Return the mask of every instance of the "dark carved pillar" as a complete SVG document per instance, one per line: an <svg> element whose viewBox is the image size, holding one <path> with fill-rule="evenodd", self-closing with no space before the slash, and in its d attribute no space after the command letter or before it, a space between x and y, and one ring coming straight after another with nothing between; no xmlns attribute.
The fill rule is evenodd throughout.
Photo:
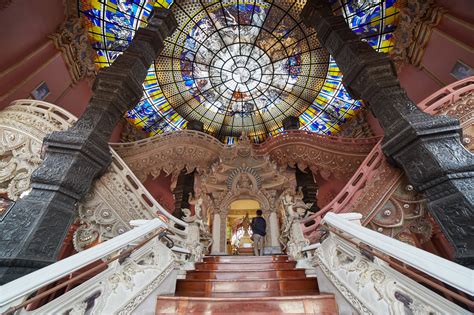
<svg viewBox="0 0 474 315"><path fill-rule="evenodd" d="M196 120L189 120L187 124L187 129L190 130L200 131L203 132L204 130L204 126L203 122Z"/></svg>
<svg viewBox="0 0 474 315"><path fill-rule="evenodd" d="M156 8L149 19L147 27L137 31L133 41L124 53L109 67L99 72L93 85L93 95L85 112L73 127L66 131L52 133L44 139L45 151L44 163L31 175L32 189L30 194L19 200L0 224L0 285L43 267L56 261L62 244L68 230L76 215L76 205L87 193L93 182L107 167L112 160L108 145L108 140L115 125L126 110L135 106L142 96L142 85L149 67L164 46L164 38L172 33L178 25L170 10Z"/></svg>
<svg viewBox="0 0 474 315"><path fill-rule="evenodd" d="M303 173L298 167L295 171L297 187L301 187L303 195L303 201L306 203L313 203L310 209L307 210L310 212L316 212L320 209L317 204L317 197L318 187L314 180L313 174L308 167Z"/></svg>
<svg viewBox="0 0 474 315"><path fill-rule="evenodd" d="M194 172L188 174L184 168L178 177L176 186L173 192L174 197L175 201L175 209L172 215L180 219L183 217L182 208L189 208L189 194L194 192Z"/></svg>
<svg viewBox="0 0 474 315"><path fill-rule="evenodd" d="M299 118L295 116L289 116L282 120L282 122L284 130L297 130L301 127L300 126Z"/></svg>
<svg viewBox="0 0 474 315"><path fill-rule="evenodd" d="M387 55L378 53L351 31L342 16L334 16L327 2L323 0L310 0L306 5L301 15L303 22L308 26L315 28L319 41L332 55L344 75L343 83L354 98L366 100L385 131L383 147L384 152L393 162L402 167L413 186L427 197L429 210L438 222L455 251L455 261L466 266L474 267L474 156L463 147L460 141L461 130L458 120L447 116L431 116L421 111L407 96L405 92L400 86L392 63Z"/></svg>

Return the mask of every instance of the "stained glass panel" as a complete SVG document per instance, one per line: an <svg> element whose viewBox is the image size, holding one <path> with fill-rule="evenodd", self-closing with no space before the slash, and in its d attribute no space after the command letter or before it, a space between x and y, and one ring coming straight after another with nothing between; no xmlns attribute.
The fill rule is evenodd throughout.
<svg viewBox="0 0 474 315"><path fill-rule="evenodd" d="M127 120L151 136L160 133L185 128L188 120L199 120L204 123L205 131L231 145L243 130L251 135L255 142L260 142L282 130L282 120L291 115L299 116L302 128L324 134L337 134L343 124L351 118L364 105L359 101L351 99L341 83L342 75L334 61L320 45L313 30L305 27L299 19L299 14L305 3L298 1L276 1L268 2L257 0L224 1L112 0L78 0L78 6L89 32L90 41L97 53L96 62L100 68L110 65L128 45L137 29L144 26L153 6L171 7L178 21L178 30L166 40L164 50L149 70L143 86L144 94L138 105L126 114ZM344 2L333 1L334 13L343 15L351 28L378 51L388 52L393 44L392 33L396 26L398 12L394 0L381 1L373 0L344 0Z"/></svg>

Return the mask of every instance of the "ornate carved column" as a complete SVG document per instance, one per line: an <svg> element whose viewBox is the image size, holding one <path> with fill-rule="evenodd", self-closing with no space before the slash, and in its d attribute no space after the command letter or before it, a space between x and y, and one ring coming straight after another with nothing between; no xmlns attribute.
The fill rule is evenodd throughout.
<svg viewBox="0 0 474 315"><path fill-rule="evenodd" d="M221 228L220 215L219 213L215 212L213 216L212 227L212 240L213 240L211 252L212 256L220 253L220 232Z"/></svg>
<svg viewBox="0 0 474 315"><path fill-rule="evenodd" d="M455 250L455 261L466 266L474 267L474 156L463 147L460 141L461 129L458 120L447 116L431 116L421 111L408 97L399 84L394 67L388 56L375 51L350 30L343 17L333 15L330 7L325 0L312 0L307 3L301 15L303 22L316 30L319 41L332 55L344 75L343 82L353 97L367 101L372 111L379 121L385 133L383 148L384 152L393 162L402 167L413 186L427 197L429 210L436 219Z"/></svg>
<svg viewBox="0 0 474 315"><path fill-rule="evenodd" d="M173 190L173 194L175 201L175 209L172 215L180 219L184 216L182 210L184 208L189 208L189 194L192 193L194 194L194 180L195 172L189 173L184 168L179 175L177 181L176 186Z"/></svg>
<svg viewBox="0 0 474 315"><path fill-rule="evenodd" d="M270 245L272 248L272 254L274 250L281 253L281 248L279 240L280 234L279 230L278 217L276 211L276 209L272 209L274 210L270 212L269 217L270 237Z"/></svg>
<svg viewBox="0 0 474 315"><path fill-rule="evenodd" d="M224 211L221 211L220 216L220 230L219 234L220 240L220 253L222 254L226 254L227 252L227 239L226 235L227 221L228 210Z"/></svg>
<svg viewBox="0 0 474 315"><path fill-rule="evenodd" d="M124 53L109 67L98 73L93 88L94 93L85 112L73 127L66 131L55 132L44 138L45 154L43 163L31 176L32 190L29 195L19 200L0 224L0 284L8 282L56 261L61 246L69 227L76 215L76 205L86 194L90 188L93 180L103 172L111 162L108 140L115 125L126 110L135 106L142 95L142 83L152 62L164 46L164 38L172 33L178 25L170 10L156 8L149 19L147 27L137 31L133 41Z"/></svg>

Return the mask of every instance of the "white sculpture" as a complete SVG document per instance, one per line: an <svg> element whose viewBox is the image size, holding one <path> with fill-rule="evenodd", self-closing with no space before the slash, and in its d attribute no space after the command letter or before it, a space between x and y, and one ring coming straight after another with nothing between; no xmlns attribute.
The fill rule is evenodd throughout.
<svg viewBox="0 0 474 315"><path fill-rule="evenodd" d="M195 215L197 219L202 220L202 209L203 199L200 195L199 198L195 198L191 192L190 191L188 199L188 203L191 205L194 205L195 211Z"/></svg>
<svg viewBox="0 0 474 315"><path fill-rule="evenodd" d="M208 224L203 220L202 213L203 198L200 195L197 199L192 193L189 193L188 201L190 205L194 205L195 211L195 215L191 217L191 211L188 209L182 209L185 216L182 220L188 223L196 223L199 228L200 237L200 241L206 244L205 247L208 252L212 244L212 236ZM189 222L185 220L190 220Z"/></svg>
<svg viewBox="0 0 474 315"><path fill-rule="evenodd" d="M301 187L299 187L298 192L294 193L288 190L282 194L281 199L285 212L285 220L280 238L280 241L287 250L289 255L291 256L296 260L301 259L301 249L310 244L309 241L304 237L300 222L300 220L304 217L306 212L312 205L312 203L306 203L302 200L303 198Z"/></svg>

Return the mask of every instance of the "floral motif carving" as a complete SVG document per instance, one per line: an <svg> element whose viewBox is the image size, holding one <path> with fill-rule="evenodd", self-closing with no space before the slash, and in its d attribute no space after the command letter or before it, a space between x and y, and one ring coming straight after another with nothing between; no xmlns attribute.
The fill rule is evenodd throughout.
<svg viewBox="0 0 474 315"><path fill-rule="evenodd" d="M400 10L399 21L396 29L393 34L394 39L394 47L390 52L390 56L399 69L405 64L412 64L419 67L427 42L430 37L431 30L438 25L441 20L442 16L446 10L438 6L434 5L434 0L415 0L413 1L407 1L405 6Z"/></svg>
<svg viewBox="0 0 474 315"><path fill-rule="evenodd" d="M82 79L94 77L96 72L96 68L93 57L94 53L87 37L87 32L82 23L80 18L74 17L68 17L65 22L62 23L57 32L51 35L50 36L56 48L61 51L68 67L73 83L76 83Z"/></svg>
<svg viewBox="0 0 474 315"><path fill-rule="evenodd" d="M315 252L310 261L313 266L318 266L338 290L355 309L362 314L409 314L432 314L455 313L459 311L458 306L443 299L414 281L392 269L387 263L376 258L372 261L366 257L352 244L331 233L330 235Z"/></svg>
<svg viewBox="0 0 474 315"><path fill-rule="evenodd" d="M16 200L22 193L30 188L29 180L32 173L41 162L41 154L42 140L45 135L54 131L68 129L77 118L55 105L40 101L20 100L0 112L0 192L6 192L9 198ZM149 219L155 217L160 210L159 206L140 183L116 153L112 152L115 160L108 168L105 174L95 182L94 186L86 197L78 206L79 217L81 224L74 234L73 241L76 250L81 250L120 234L130 229L129 221L135 219ZM151 206L145 198L152 202Z"/></svg>
<svg viewBox="0 0 474 315"><path fill-rule="evenodd" d="M112 144L112 146L142 182L150 174L156 178L162 170L167 174L179 174L183 168L190 172L196 169L200 173L204 173L213 168L218 167L221 157L223 161L247 157L251 151L257 156L268 156L278 167L297 166L301 169L309 167L313 170L318 170L329 176L333 174L338 178L348 179L356 170L366 156L377 142L378 138L360 139L328 137L300 130L288 132L270 139L259 145L246 144L242 143L239 149L232 150L211 136L201 132L186 130L182 130L149 138L135 142L122 144Z"/></svg>
<svg viewBox="0 0 474 315"><path fill-rule="evenodd" d="M0 112L0 193L6 193L8 197L13 200L17 200L23 192L27 191L30 187L30 177L32 172L39 166L42 161L41 156L42 140L47 133L58 130L64 130L69 127L75 118L64 110L56 106L40 101L20 100L14 102L8 107Z"/></svg>

